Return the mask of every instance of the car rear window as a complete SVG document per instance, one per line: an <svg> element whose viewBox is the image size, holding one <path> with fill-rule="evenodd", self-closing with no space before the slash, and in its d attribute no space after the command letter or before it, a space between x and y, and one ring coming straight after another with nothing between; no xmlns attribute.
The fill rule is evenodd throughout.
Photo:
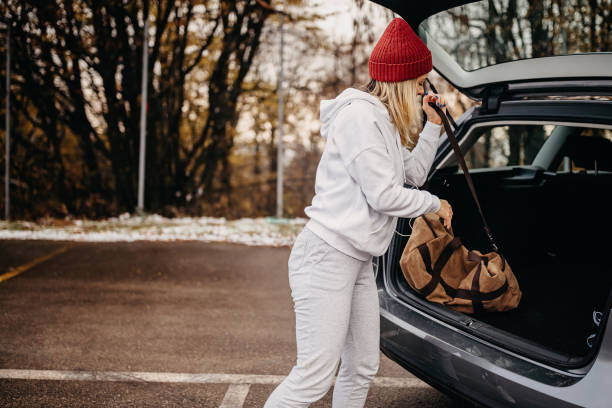
<svg viewBox="0 0 612 408"><path fill-rule="evenodd" d="M470 169L491 168L530 165L554 127L550 125L516 125L493 126L483 132L465 155L466 163Z"/></svg>
<svg viewBox="0 0 612 408"><path fill-rule="evenodd" d="M585 127L572 127L572 136L562 143L552 143L545 149L545 143L553 133L565 126L550 124L512 124L478 128L466 136L467 140L463 147L466 163L470 170L503 168L507 167L520 166L543 165L535 160L539 153L544 150L552 152L556 158L553 162L558 162L557 167L547 169L559 173L570 172L612 172L612 129ZM444 168L458 166L456 157L453 153L450 158L440 167ZM559 139L561 135L557 134L555 138Z"/></svg>
<svg viewBox="0 0 612 408"><path fill-rule="evenodd" d="M421 35L426 32L467 72L488 66L516 60L561 55L604 52L612 52L612 8L610 0L567 0L545 1L510 0L485 0L457 7L438 13L424 20L418 28Z"/></svg>

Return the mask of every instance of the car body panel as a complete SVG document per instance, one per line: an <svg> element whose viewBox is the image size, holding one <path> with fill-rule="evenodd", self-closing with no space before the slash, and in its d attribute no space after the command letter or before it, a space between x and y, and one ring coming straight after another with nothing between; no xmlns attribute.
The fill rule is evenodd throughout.
<svg viewBox="0 0 612 408"><path fill-rule="evenodd" d="M612 342L611 323L607 322L599 354L586 374L582 376L548 368L540 364L503 351L470 336L458 329L437 321L391 295L388 289L379 288L379 299L381 311L381 350L416 374L422 373L433 386L450 388L473 400L492 407L518 406L541 407L610 407L609 395L605 392L612 384Z"/></svg>
<svg viewBox="0 0 612 408"><path fill-rule="evenodd" d="M569 90L573 93L590 94L611 94L612 87L612 53L600 53L565 55L525 59L501 63L471 71L464 71L424 30L419 30L419 34L423 37L432 54L432 61L435 68L445 79L461 92L473 98L484 98L487 94L487 87L494 85L510 85L503 90L508 94L521 93L545 90L551 92L563 93ZM547 85L541 82L545 80L550 81Z"/></svg>

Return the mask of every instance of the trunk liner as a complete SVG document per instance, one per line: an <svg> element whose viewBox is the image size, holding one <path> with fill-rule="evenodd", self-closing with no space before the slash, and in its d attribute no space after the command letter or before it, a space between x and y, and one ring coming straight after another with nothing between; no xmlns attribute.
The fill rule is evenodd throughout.
<svg viewBox="0 0 612 408"><path fill-rule="evenodd" d="M598 265L559 264L518 265L514 270L523 294L520 305L514 310L498 313L483 313L474 315L477 319L560 352L576 356L585 356L590 349L587 344L587 337L595 332L597 327L593 319L593 310L601 311L607 297L612 281L608 275L606 281L593 282L589 279L575 279L580 272L586 270L593 272L602 267ZM601 269L601 277L606 276ZM531 275L540 279L530 279Z"/></svg>

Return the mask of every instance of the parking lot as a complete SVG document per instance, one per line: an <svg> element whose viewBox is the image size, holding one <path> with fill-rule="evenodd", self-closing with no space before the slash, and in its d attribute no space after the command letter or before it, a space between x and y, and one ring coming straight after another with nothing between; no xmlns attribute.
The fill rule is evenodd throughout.
<svg viewBox="0 0 612 408"><path fill-rule="evenodd" d="M109 243L5 240L0 242L0 403L2 407L22 406L111 406L262 407L269 394L289 372L295 361L295 321L286 268L290 248L259 247L222 243L205 243L197 241ZM366 407L450 407L454 405L450 399L414 377L381 353L381 367L367 398ZM311 407L330 407L333 386L324 398Z"/></svg>

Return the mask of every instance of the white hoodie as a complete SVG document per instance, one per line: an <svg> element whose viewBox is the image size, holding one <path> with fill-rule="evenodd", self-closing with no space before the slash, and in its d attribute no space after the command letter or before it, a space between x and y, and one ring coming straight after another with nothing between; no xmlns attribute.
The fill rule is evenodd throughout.
<svg viewBox="0 0 612 408"><path fill-rule="evenodd" d="M389 245L396 227L398 217L413 218L427 212L437 212L440 208L439 198L429 192L403 187L404 182L420 187L424 184L438 147L442 126L427 121L412 152L402 145L399 133L393 124L386 108L378 98L366 92L353 88L347 88L334 99L320 101L321 136L327 140L316 172L315 193L311 205L305 208L305 213L310 219L305 226L335 248L351 256L366 261L369 257L383 255Z"/></svg>

